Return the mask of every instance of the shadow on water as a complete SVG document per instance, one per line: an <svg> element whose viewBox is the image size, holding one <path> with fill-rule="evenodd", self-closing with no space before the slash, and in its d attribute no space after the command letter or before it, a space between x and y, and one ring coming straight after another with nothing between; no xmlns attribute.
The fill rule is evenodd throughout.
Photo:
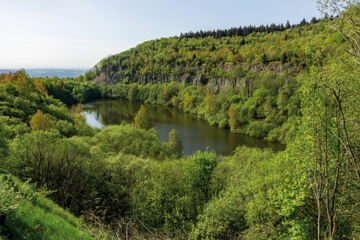
<svg viewBox="0 0 360 240"><path fill-rule="evenodd" d="M181 112L174 108L158 105L147 105L149 116L152 120L154 124L154 128L158 131L159 135L161 141L168 141L168 136L171 129L175 129L178 133L184 147L183 154L190 155L198 150L214 149L218 154L227 155L231 154L236 147L243 145L251 147L270 148L276 151L282 150L284 148L281 144L270 142L240 134L231 133L228 129L223 129L210 125L205 121L197 118L190 114ZM101 128L111 125L121 124L122 121L132 122L134 117L142 104L141 102L132 102L124 100L113 100L106 99L84 104L83 113L88 124L94 127Z"/></svg>

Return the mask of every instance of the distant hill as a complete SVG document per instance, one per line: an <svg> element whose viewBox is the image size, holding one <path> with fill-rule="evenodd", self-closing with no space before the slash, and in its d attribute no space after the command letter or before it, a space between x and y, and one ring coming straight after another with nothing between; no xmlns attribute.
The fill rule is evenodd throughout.
<svg viewBox="0 0 360 240"><path fill-rule="evenodd" d="M61 78L70 77L75 77L79 76L83 74L88 70L86 69L68 69L48 68L41 68L39 69L26 69L27 75L28 73L30 77L57 77ZM0 73L14 72L18 70L19 69L0 69Z"/></svg>
<svg viewBox="0 0 360 240"><path fill-rule="evenodd" d="M217 88L226 88L230 86L242 86L255 78L254 74L264 71L270 71L276 73L299 74L313 58L316 54L340 54L343 40L339 33L328 27L327 21L337 21L337 19L325 19L318 21L280 28L278 32L274 29L261 31L257 28L251 33L244 36L235 35L222 37L213 37L210 33L192 37L184 34L180 37L163 38L145 42L129 50L103 59L90 71L85 73L85 78L100 83L114 84L119 83L131 83L182 82L198 85L206 85Z"/></svg>

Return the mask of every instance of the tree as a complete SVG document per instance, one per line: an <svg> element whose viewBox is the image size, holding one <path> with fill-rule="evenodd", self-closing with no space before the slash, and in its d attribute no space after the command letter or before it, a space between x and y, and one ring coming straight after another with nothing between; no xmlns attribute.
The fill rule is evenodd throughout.
<svg viewBox="0 0 360 240"><path fill-rule="evenodd" d="M331 26L339 31L348 44L348 51L353 57L354 61L358 64L360 64L360 14L360 0L317 0L321 12L325 17L334 15L339 17L340 21L340 25L331 24Z"/></svg>
<svg viewBox="0 0 360 240"><path fill-rule="evenodd" d="M213 94L208 94L205 99L206 105L206 113L211 116L211 115L215 114L216 110L216 96Z"/></svg>
<svg viewBox="0 0 360 240"><path fill-rule="evenodd" d="M87 93L85 87L82 85L78 85L74 86L74 87L72 91L72 95L76 101L81 103L82 102L86 101L87 97Z"/></svg>
<svg viewBox="0 0 360 240"><path fill-rule="evenodd" d="M34 131L41 130L47 131L48 129L49 131L52 126L52 125L49 119L42 111L38 109L37 111L32 117L30 121L30 125L32 130Z"/></svg>
<svg viewBox="0 0 360 240"><path fill-rule="evenodd" d="M42 83L40 79L35 79L34 82L36 90L45 95L48 95L47 89L46 88L43 83Z"/></svg>
<svg viewBox="0 0 360 240"><path fill-rule="evenodd" d="M153 125L151 120L149 119L148 112L145 106L143 105L141 105L140 109L137 113L134 119L135 126L139 128L148 129L152 128Z"/></svg>
<svg viewBox="0 0 360 240"><path fill-rule="evenodd" d="M360 180L360 152L357 138L360 137L353 133L357 133L357 128L354 132L351 128L358 126L357 118L348 114L356 114L360 111L356 108L354 108L359 100L359 86L359 77L358 66L354 66L346 61L344 57L341 64L349 71L345 72L339 68L337 72L343 74L338 76L338 80L333 79L334 73L331 80L336 83L336 85L328 87L332 96L336 100L336 105L341 115L341 130L337 135L346 151L350 155L357 178ZM330 15L334 14L338 15L341 21L340 27L330 25L339 31L346 41L348 45L348 52L356 64L360 66L360 0L317 0L321 11L325 15Z"/></svg>
<svg viewBox="0 0 360 240"><path fill-rule="evenodd" d="M291 28L291 24L290 24L289 20L287 20L286 24L285 28L286 26L286 29Z"/></svg>
<svg viewBox="0 0 360 240"><path fill-rule="evenodd" d="M35 85L33 80L26 74L25 69L24 71L23 69L16 72L7 74L5 75L5 79L2 80L2 82L5 82L14 84L16 87L16 89L20 95L28 96L29 95L35 90Z"/></svg>
<svg viewBox="0 0 360 240"><path fill-rule="evenodd" d="M94 134L94 129L86 123L86 120L84 116L80 114L77 114L75 118L75 124L74 122L75 128L77 135L82 136L93 136Z"/></svg>
<svg viewBox="0 0 360 240"><path fill-rule="evenodd" d="M128 99L131 101L137 100L138 98L138 88L136 84L132 84L129 86L128 95Z"/></svg>
<svg viewBox="0 0 360 240"><path fill-rule="evenodd" d="M163 97L165 101L168 101L169 99L169 91L168 87L164 87L163 90Z"/></svg>
<svg viewBox="0 0 360 240"><path fill-rule="evenodd" d="M71 107L73 108L71 109L74 115L75 114L76 115L81 114L81 113L83 109L83 105L80 103L78 103L75 107Z"/></svg>
<svg viewBox="0 0 360 240"><path fill-rule="evenodd" d="M304 26L308 24L305 18L304 17L302 21L301 21L299 25L302 26Z"/></svg>
<svg viewBox="0 0 360 240"><path fill-rule="evenodd" d="M313 17L310 22L312 24L314 24L318 22L318 20L314 17Z"/></svg>
<svg viewBox="0 0 360 240"><path fill-rule="evenodd" d="M177 99L178 98L174 95L173 97L172 95L171 102L174 107L176 107Z"/></svg>
<svg viewBox="0 0 360 240"><path fill-rule="evenodd" d="M60 120L56 122L55 127L61 134L67 137L70 137L76 134L76 130L74 124L71 123L65 120Z"/></svg>
<svg viewBox="0 0 360 240"><path fill-rule="evenodd" d="M47 189L52 190L51 197L60 205L68 208L73 212L79 214L85 205L90 203L85 200L90 199L89 192L89 184L92 180L88 178L86 161L91 159L89 146L76 139L69 139L63 138L57 133L53 131L43 132L45 131L36 131L18 137L14 142L14 147L11 154L12 158L8 161L9 170L23 180L31 178L31 182L35 183L42 187L46 185Z"/></svg>
<svg viewBox="0 0 360 240"><path fill-rule="evenodd" d="M243 37L240 43L240 46L246 45L244 44L246 43L244 38Z"/></svg>
<svg viewBox="0 0 360 240"><path fill-rule="evenodd" d="M302 123L298 134L300 139L298 148L307 153L302 158L308 172L308 176L312 189L313 196L317 209L317 235L319 240L323 238L334 239L337 235L337 229L347 208L352 208L351 214L359 214L360 208L350 206L354 205L353 198L355 190L360 184L359 140L360 134L359 123L359 111L358 107L360 103L359 80L360 73L354 63L344 57L340 59L333 59L325 64L313 66L308 76L303 83L302 90ZM353 187L349 189L349 183Z"/></svg>
<svg viewBox="0 0 360 240"><path fill-rule="evenodd" d="M202 152L198 151L189 158L186 163L184 171L186 182L187 194L191 200L191 207L190 211L192 216L192 220L195 221L197 216L202 210L205 204L210 200L211 194L210 187L212 174L218 163L217 157L215 153L210 151Z"/></svg>
<svg viewBox="0 0 360 240"><path fill-rule="evenodd" d="M190 107L191 99L190 95L187 91L184 96L184 102L183 100L184 110L187 110L188 107Z"/></svg>
<svg viewBox="0 0 360 240"><path fill-rule="evenodd" d="M4 157L8 156L8 143L6 138L6 134L3 123L0 122L0 159L1 161Z"/></svg>
<svg viewBox="0 0 360 240"><path fill-rule="evenodd" d="M237 112L235 108L234 107L230 107L228 111L229 121L229 125L232 130L237 129L239 125L237 119Z"/></svg>
<svg viewBox="0 0 360 240"><path fill-rule="evenodd" d="M169 134L169 145L170 147L173 151L176 156L181 156L182 154L183 146L181 141L178 135L178 134L175 129L172 129Z"/></svg>

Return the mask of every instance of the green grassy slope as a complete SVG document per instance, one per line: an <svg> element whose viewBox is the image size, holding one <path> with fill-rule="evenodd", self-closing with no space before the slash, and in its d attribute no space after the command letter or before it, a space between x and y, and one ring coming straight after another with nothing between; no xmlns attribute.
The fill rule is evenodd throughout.
<svg viewBox="0 0 360 240"><path fill-rule="evenodd" d="M79 219L75 217L41 194L35 191L33 187L26 183L23 183L3 170L0 170L0 235L4 237L0 238L1 239L86 239L92 239L90 235L80 224Z"/></svg>

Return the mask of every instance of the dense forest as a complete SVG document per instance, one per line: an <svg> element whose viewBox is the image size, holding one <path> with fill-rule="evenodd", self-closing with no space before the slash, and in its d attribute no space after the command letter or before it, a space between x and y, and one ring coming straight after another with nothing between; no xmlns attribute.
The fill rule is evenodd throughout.
<svg viewBox="0 0 360 240"><path fill-rule="evenodd" d="M31 78L23 71L0 74L0 239L236 239L241 240L264 239L359 239L360 235L360 49L360 7L358 1L345 1L347 5L343 8L343 1L320 1L319 6L323 14L339 16L334 19L327 18L272 31L256 29L248 34L228 33L224 31L215 36L211 33L167 38L146 42L125 52L103 59L92 70L77 78ZM211 149L188 156L182 154L182 144L176 131L170 131L168 143L161 141L148 116L146 104L158 104L172 106L186 112L191 112L213 124L235 132L282 143L287 147L284 151L274 152L269 149L239 147L229 156L218 155ZM101 98L121 99L145 102L132 121L100 129L88 126L82 113L82 104Z"/></svg>

